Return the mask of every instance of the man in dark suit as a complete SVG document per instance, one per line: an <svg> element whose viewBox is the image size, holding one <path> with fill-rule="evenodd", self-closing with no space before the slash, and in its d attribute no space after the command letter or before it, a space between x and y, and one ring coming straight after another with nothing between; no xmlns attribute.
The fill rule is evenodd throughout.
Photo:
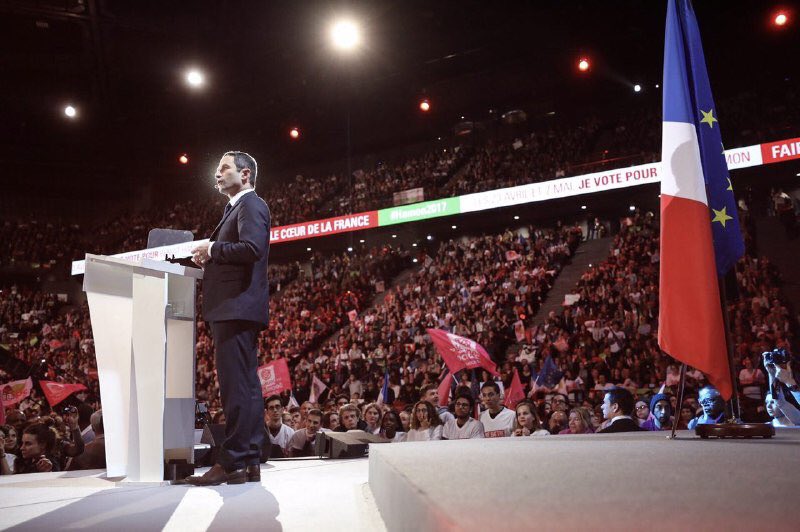
<svg viewBox="0 0 800 532"><path fill-rule="evenodd" d="M605 418L611 422L604 428L598 431L598 433L609 433L632 432L643 431L633 418L635 402L633 396L627 389L617 387L609 390L605 395L602 410Z"/></svg>
<svg viewBox="0 0 800 532"><path fill-rule="evenodd" d="M215 346L215 360L223 409L226 421L225 440L221 446L218 462L205 475L188 477L185 482L195 485L239 484L248 481L260 481L260 452L265 440L263 421L264 407L260 382L257 374L258 358L256 349L258 334L268 323L268 288L267 271L269 247L270 213L266 203L254 193L257 173L257 162L245 152L232 151L223 154L216 172L216 188L229 198L222 218L210 237L210 242L193 249L193 261L204 269L203 290L203 314L210 327Z"/></svg>

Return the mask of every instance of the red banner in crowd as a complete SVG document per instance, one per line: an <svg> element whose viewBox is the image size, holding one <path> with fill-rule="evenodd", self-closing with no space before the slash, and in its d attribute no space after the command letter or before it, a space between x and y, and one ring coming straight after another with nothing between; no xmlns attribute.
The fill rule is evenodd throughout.
<svg viewBox="0 0 800 532"><path fill-rule="evenodd" d="M509 388L505 390L504 405L511 410L515 409L517 404L525 398L524 388L523 388L518 371L515 367Z"/></svg>
<svg viewBox="0 0 800 532"><path fill-rule="evenodd" d="M494 375L499 375L496 366L484 348L472 340L452 334L442 330L434 329L426 329L427 333L431 336L434 345L452 374L464 369L471 369L482 367Z"/></svg>
<svg viewBox="0 0 800 532"><path fill-rule="evenodd" d="M287 362L284 357L259 367L257 371L259 379L261 383L263 397L267 397L275 394L279 394L285 390L291 390L292 386Z"/></svg>
<svg viewBox="0 0 800 532"><path fill-rule="evenodd" d="M762 158L764 164L775 163L800 158L800 138L794 138L781 141L761 144Z"/></svg>
<svg viewBox="0 0 800 532"><path fill-rule="evenodd" d="M88 389L82 384L61 383L50 381L46 381L40 380L39 383L46 398L51 407L55 406L64 400L72 394L81 391Z"/></svg>
<svg viewBox="0 0 800 532"><path fill-rule="evenodd" d="M378 227L378 211L369 211L360 213L313 221L272 228L270 232L270 242L275 243L335 234L340 233L368 229Z"/></svg>
<svg viewBox="0 0 800 532"><path fill-rule="evenodd" d="M2 395L2 402L4 406L11 406L17 404L30 395L32 387L32 378L22 380L12 381L6 384L0 385L0 395Z"/></svg>

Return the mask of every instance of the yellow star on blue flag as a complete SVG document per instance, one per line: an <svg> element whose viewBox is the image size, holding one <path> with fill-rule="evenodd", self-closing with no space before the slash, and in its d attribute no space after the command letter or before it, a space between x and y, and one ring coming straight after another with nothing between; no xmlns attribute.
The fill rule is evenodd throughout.
<svg viewBox="0 0 800 532"><path fill-rule="evenodd" d="M727 207L724 207L720 210L712 209L715 215L713 219L712 218L712 223L717 222L721 223L722 227L725 228L726 226L726 222L733 219L733 217L727 215Z"/></svg>
<svg viewBox="0 0 800 532"><path fill-rule="evenodd" d="M702 123L707 123L713 130L713 123L718 121L713 115L713 108L706 112L701 109L699 110L704 117L699 121Z"/></svg>

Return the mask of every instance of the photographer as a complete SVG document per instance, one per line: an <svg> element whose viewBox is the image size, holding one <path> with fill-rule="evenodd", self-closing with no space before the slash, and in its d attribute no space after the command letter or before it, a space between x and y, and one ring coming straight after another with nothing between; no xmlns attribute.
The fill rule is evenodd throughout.
<svg viewBox="0 0 800 532"><path fill-rule="evenodd" d="M769 376L769 391L774 404L773 408L777 408L794 426L800 425L800 389L793 373L791 356L783 349L778 348L762 354L764 364Z"/></svg>
<svg viewBox="0 0 800 532"><path fill-rule="evenodd" d="M60 464L61 469L65 469L68 459L79 456L84 453L85 445L79 422L79 414L78 409L74 406L67 406L62 409L61 414L65 427L58 426L59 444L60 448L59 453L61 460Z"/></svg>

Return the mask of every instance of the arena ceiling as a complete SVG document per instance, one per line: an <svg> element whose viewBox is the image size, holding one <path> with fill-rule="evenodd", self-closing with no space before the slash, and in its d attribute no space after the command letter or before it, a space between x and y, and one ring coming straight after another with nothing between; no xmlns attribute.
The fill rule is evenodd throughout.
<svg viewBox="0 0 800 532"><path fill-rule="evenodd" d="M216 0L171 1L155 0L0 0L0 69L4 77L0 94L3 120L0 154L7 171L4 182L24 171L41 187L97 181L153 184L207 172L208 162L232 146L254 152L273 169L290 174L295 167L342 158L346 152L347 117L350 113L353 153L366 153L447 136L460 118L483 120L521 105L534 113L577 110L609 104L660 108L659 84L662 64L665 0L489 2L475 0L327 2ZM695 1L715 91L725 93L754 82L776 83L797 74L798 63L790 59L799 48L796 27L777 33L768 22L778 3L755 1L729 2ZM333 53L325 33L332 19L341 14L353 15L364 27L364 49L350 58ZM208 78L203 91L188 90L182 75L189 66L202 67ZM593 60L590 75L579 75L574 66L582 54ZM67 102L79 107L78 120L66 120L62 111ZM423 115L416 106L422 97L430 98L433 111ZM301 141L291 142L287 131L294 126L302 128ZM632 84L642 83L647 94L635 100ZM185 151L191 162L183 168L176 160Z"/></svg>

